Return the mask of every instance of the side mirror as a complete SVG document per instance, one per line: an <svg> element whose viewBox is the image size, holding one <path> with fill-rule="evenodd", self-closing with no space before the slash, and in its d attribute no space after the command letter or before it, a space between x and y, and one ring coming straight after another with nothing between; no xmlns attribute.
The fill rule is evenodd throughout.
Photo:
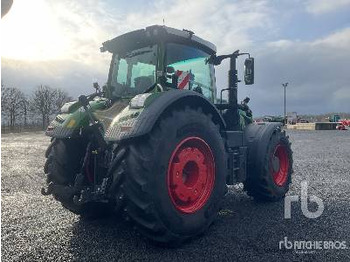
<svg viewBox="0 0 350 262"><path fill-rule="evenodd" d="M244 80L246 85L250 85L254 84L254 58L247 58L244 63Z"/></svg>

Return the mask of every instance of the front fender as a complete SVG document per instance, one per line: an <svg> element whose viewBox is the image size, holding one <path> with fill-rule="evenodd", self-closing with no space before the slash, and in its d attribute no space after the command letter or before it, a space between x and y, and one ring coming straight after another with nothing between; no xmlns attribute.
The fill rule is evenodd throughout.
<svg viewBox="0 0 350 262"><path fill-rule="evenodd" d="M248 165L255 165L259 166L259 163L264 159L258 156L264 156L266 152L268 146L270 142L270 139L273 133L278 130L281 130L283 124L275 122L265 122L261 123L252 123L247 126L244 131L244 135L248 149Z"/></svg>

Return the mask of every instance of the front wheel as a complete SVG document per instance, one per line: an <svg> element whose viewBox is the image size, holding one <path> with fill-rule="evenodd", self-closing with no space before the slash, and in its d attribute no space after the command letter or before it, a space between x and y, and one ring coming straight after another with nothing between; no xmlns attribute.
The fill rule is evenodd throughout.
<svg viewBox="0 0 350 262"><path fill-rule="evenodd" d="M288 138L280 128L278 128L269 136L261 136L261 140L257 141L258 148L249 148L248 158L249 160L247 168L247 179L244 185L248 195L253 196L256 200L269 201L277 201L284 197L287 192L288 192L291 181L291 177L293 170L292 166L293 164L291 145Z"/></svg>
<svg viewBox="0 0 350 262"><path fill-rule="evenodd" d="M125 192L127 196L127 211L141 233L154 241L169 244L178 244L187 239L204 232L214 220L220 207L220 203L226 189L225 174L224 146L218 128L207 115L201 111L187 108L186 110L174 111L167 117L161 120L147 137L132 144L127 157L127 173L125 187Z"/></svg>

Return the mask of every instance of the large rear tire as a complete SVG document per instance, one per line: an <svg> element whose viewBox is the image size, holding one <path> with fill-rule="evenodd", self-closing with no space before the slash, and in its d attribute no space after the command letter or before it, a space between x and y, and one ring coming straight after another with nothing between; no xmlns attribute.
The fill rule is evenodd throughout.
<svg viewBox="0 0 350 262"><path fill-rule="evenodd" d="M112 207L110 203L89 203L81 205L76 205L73 201L73 196L74 192L73 187L76 176L80 171L82 164L86 148L86 144L80 139L54 139L48 148L45 154L47 158L45 165L44 170L47 175L47 184L52 183L59 186L63 186L67 189L60 194L54 192L53 195L55 199L61 202L62 206L74 213L88 219L102 217L111 213Z"/></svg>
<svg viewBox="0 0 350 262"><path fill-rule="evenodd" d="M127 199L127 211L141 233L148 238L157 242L176 245L205 231L214 220L220 208L220 204L226 190L225 177L225 154L224 145L217 126L213 123L210 117L206 115L200 110L186 108L185 110L171 112L168 116L161 120L147 137L140 139L132 144L126 159L127 169L125 188Z"/></svg>
<svg viewBox="0 0 350 262"><path fill-rule="evenodd" d="M245 189L250 196L254 197L254 199L264 201L277 201L283 198L289 189L289 185L291 182L291 175L293 171L292 167L293 163L291 144L285 134L285 132L278 128L268 137L262 136L261 139L268 139L268 141L258 141L258 144L267 145L265 150L249 149L248 159L253 159L256 161L248 163L247 170L247 179L244 185Z"/></svg>

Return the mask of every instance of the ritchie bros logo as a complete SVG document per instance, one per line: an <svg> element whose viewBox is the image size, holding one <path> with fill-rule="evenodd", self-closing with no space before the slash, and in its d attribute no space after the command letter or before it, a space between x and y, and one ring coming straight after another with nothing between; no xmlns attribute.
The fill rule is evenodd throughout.
<svg viewBox="0 0 350 262"><path fill-rule="evenodd" d="M317 251L318 250L339 250L348 249L347 244L346 246L346 241L335 241L331 240L323 241L314 241L298 240L292 241L287 239L289 238L285 237L284 236L284 240L280 241L279 244L279 249L282 250L283 248L289 250L293 250L298 253L313 253Z"/></svg>

